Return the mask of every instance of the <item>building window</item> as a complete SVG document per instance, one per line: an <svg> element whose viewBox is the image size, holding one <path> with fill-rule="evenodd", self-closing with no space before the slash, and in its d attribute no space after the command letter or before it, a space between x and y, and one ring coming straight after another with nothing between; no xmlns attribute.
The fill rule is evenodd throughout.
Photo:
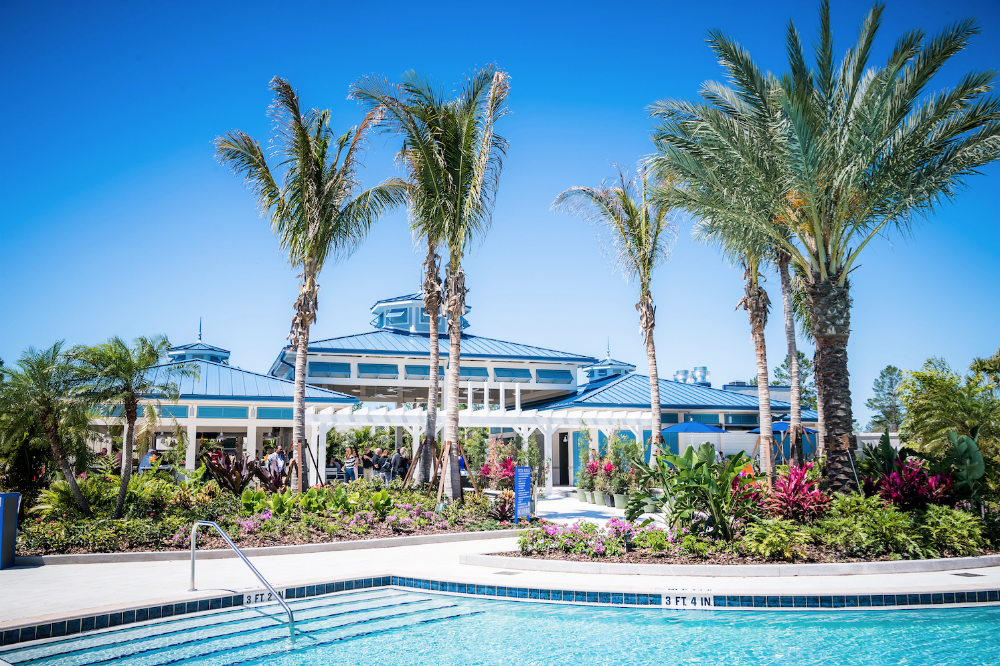
<svg viewBox="0 0 1000 666"><path fill-rule="evenodd" d="M484 367L460 367L460 379L469 379L484 380L488 379L488 370Z"/></svg>
<svg viewBox="0 0 1000 666"><path fill-rule="evenodd" d="M407 309L403 308L391 309L385 313L385 320L388 325L398 325L407 323Z"/></svg>
<svg viewBox="0 0 1000 666"><path fill-rule="evenodd" d="M688 418L693 421L705 424L719 424L719 416L716 412L715 414L688 414Z"/></svg>
<svg viewBox="0 0 1000 666"><path fill-rule="evenodd" d="M536 371L537 383L560 384L569 384L573 382L573 373L568 370L550 370L540 369Z"/></svg>
<svg viewBox="0 0 1000 666"><path fill-rule="evenodd" d="M259 407L257 410L257 418L261 419L276 420L291 420L294 415L294 408Z"/></svg>
<svg viewBox="0 0 1000 666"><path fill-rule="evenodd" d="M725 418L727 424L740 425L758 425L758 415L754 414L727 414Z"/></svg>
<svg viewBox="0 0 1000 666"><path fill-rule="evenodd" d="M329 378L349 378L351 375L351 367L349 363L310 362L308 365L308 373L310 377Z"/></svg>
<svg viewBox="0 0 1000 666"><path fill-rule="evenodd" d="M427 380L430 376L430 365L405 365L405 378L409 380ZM444 370L443 366L438 366L438 376L443 378Z"/></svg>
<svg viewBox="0 0 1000 666"><path fill-rule="evenodd" d="M159 416L166 418L188 418L188 406L180 405L168 405L159 407Z"/></svg>
<svg viewBox="0 0 1000 666"><path fill-rule="evenodd" d="M531 381L531 372L527 369L496 368L494 371L495 380L499 382L526 383Z"/></svg>
<svg viewBox="0 0 1000 666"><path fill-rule="evenodd" d="M248 407L215 406L198 406L197 413L198 418L244 419L248 419Z"/></svg>
<svg viewBox="0 0 1000 666"><path fill-rule="evenodd" d="M398 366L386 364L362 364L358 363L358 375L360 378L377 379L398 379Z"/></svg>

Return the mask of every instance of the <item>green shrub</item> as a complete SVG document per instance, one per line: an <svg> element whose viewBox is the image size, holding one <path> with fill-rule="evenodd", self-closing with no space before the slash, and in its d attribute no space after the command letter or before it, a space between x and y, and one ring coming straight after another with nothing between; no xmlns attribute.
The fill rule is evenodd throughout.
<svg viewBox="0 0 1000 666"><path fill-rule="evenodd" d="M936 557L947 556L975 556L984 548L983 525L979 517L944 506L931 505L918 519L916 528L927 555Z"/></svg>
<svg viewBox="0 0 1000 666"><path fill-rule="evenodd" d="M844 551L848 556L865 557L877 557L887 555L898 555L916 558L923 556L912 518L907 514L886 503L879 496L865 497L858 495L837 495L832 502L826 518L817 524L819 537L826 545Z"/></svg>
<svg viewBox="0 0 1000 666"><path fill-rule="evenodd" d="M661 552L667 550L669 546L668 533L665 529L646 529L638 530L633 538L633 543L636 548L643 549L648 549L653 552Z"/></svg>
<svg viewBox="0 0 1000 666"><path fill-rule="evenodd" d="M789 559L794 561L796 556L804 557L806 552L802 549L811 539L811 535L807 529L789 520L778 518L759 519L749 524L746 529L741 542L744 551L767 559Z"/></svg>
<svg viewBox="0 0 1000 666"><path fill-rule="evenodd" d="M706 558L712 550L710 544L700 540L694 535L688 534L683 537L681 541L681 548L684 553L701 558Z"/></svg>

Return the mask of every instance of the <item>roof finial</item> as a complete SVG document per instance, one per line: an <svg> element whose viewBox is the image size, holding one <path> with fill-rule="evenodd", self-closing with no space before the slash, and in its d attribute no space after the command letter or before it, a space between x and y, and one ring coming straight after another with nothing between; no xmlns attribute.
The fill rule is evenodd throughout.
<svg viewBox="0 0 1000 666"><path fill-rule="evenodd" d="M199 317L199 325L198 342L202 342L202 319L203 318Z"/></svg>
<svg viewBox="0 0 1000 666"><path fill-rule="evenodd" d="M607 359L610 360L610 338L608 335L607 342Z"/></svg>

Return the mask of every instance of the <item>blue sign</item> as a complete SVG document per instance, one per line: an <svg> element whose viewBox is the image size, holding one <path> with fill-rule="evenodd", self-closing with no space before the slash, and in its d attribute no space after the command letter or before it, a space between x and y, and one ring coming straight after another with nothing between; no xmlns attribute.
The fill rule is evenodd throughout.
<svg viewBox="0 0 1000 666"><path fill-rule="evenodd" d="M531 467L515 467L514 485L515 495L515 522L519 522L522 518L530 520L531 482Z"/></svg>

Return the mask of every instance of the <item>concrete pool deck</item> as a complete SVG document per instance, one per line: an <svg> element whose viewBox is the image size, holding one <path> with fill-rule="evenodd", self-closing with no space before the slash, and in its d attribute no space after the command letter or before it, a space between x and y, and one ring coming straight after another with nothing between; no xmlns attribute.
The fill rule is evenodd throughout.
<svg viewBox="0 0 1000 666"><path fill-rule="evenodd" d="M252 557L253 565L277 588L307 585L319 581L387 575L491 586L502 585L523 588L560 588L573 590L700 595L806 595L919 594L950 593L1000 589L1000 566L957 571L796 577L728 577L604 574L507 570L461 563L462 556L516 550L516 538L505 538L358 550ZM198 560L196 593L189 593L190 560L13 567L0 573L0 630L29 625L144 603L181 601L262 588L244 563L231 559Z"/></svg>

